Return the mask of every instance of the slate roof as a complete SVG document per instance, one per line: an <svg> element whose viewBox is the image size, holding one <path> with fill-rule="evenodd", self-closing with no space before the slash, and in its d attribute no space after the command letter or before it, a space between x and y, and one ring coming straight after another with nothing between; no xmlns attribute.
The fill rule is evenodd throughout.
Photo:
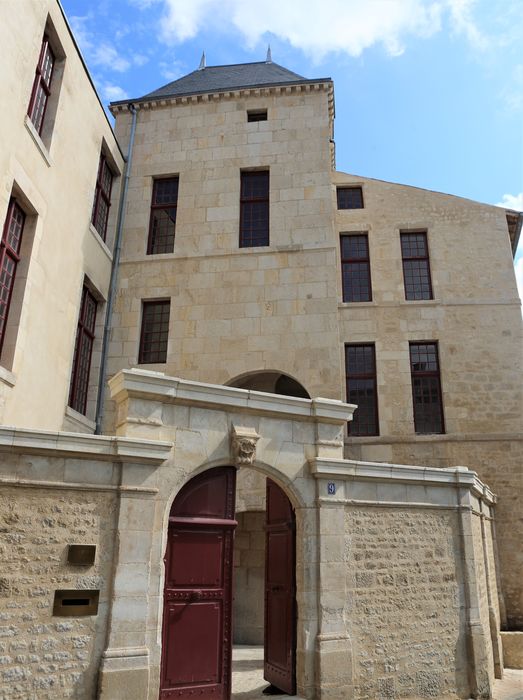
<svg viewBox="0 0 523 700"><path fill-rule="evenodd" d="M257 62L241 64L218 66L211 66L196 70L146 95L139 99L151 99L214 92L221 90L230 90L267 85L297 84L311 81L273 62Z"/></svg>

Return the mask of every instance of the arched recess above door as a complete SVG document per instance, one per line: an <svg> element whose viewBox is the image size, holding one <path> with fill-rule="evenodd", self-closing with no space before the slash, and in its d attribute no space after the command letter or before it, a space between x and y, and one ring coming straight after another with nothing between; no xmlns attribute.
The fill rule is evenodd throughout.
<svg viewBox="0 0 523 700"><path fill-rule="evenodd" d="M277 370L261 370L240 375L227 382L227 386L256 391L261 391L276 394L311 399L310 395L303 385L297 380L289 375Z"/></svg>

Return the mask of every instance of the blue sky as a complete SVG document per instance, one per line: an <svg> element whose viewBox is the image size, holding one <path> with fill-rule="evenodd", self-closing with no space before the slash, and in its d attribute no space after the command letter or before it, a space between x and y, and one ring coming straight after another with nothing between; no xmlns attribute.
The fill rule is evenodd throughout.
<svg viewBox="0 0 523 700"><path fill-rule="evenodd" d="M409 184L523 210L523 0L314 0L154 0L61 0L103 102L142 95L197 68L204 49L208 66L264 60L270 42L273 61L309 78L330 76L334 79L336 108L335 134L338 169L355 174ZM521 244L516 264L523 295L523 252Z"/></svg>

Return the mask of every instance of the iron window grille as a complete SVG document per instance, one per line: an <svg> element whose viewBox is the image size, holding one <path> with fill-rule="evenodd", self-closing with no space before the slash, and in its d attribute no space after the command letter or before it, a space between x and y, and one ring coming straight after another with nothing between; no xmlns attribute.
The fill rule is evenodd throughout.
<svg viewBox="0 0 523 700"><path fill-rule="evenodd" d="M240 238L239 243L240 247L260 247L269 245L269 171L250 171L241 173L240 220Z"/></svg>
<svg viewBox="0 0 523 700"><path fill-rule="evenodd" d="M362 188L361 186L351 186L347 187L337 187L337 205L338 209L355 209L364 208Z"/></svg>
<svg viewBox="0 0 523 700"><path fill-rule="evenodd" d="M82 296L75 345L69 397L69 406L79 413L86 415L92 352L95 336L95 330L97 306L97 301L85 284L82 291Z"/></svg>
<svg viewBox="0 0 523 700"><path fill-rule="evenodd" d="M179 177L156 179L153 184L147 254L173 253L174 248L175 232L177 212L177 205L179 182Z"/></svg>
<svg viewBox="0 0 523 700"><path fill-rule="evenodd" d="M106 240L107 227L110 205L112 185L113 181L113 174L106 158L102 152L100 159L96 183L95 192L91 220L94 227L104 241Z"/></svg>
<svg viewBox="0 0 523 700"><path fill-rule="evenodd" d="M355 302L372 301L372 296L368 236L365 232L356 234L342 234L341 239L342 292L343 302Z"/></svg>
<svg viewBox="0 0 523 700"><path fill-rule="evenodd" d="M165 363L167 359L167 351L169 327L170 307L170 300L161 300L157 301L142 301L142 321L138 364L144 364Z"/></svg>
<svg viewBox="0 0 523 700"><path fill-rule="evenodd" d="M20 260L20 251L26 216L14 198L11 198L8 207L7 214L0 243L0 354L3 346L14 285L17 266Z"/></svg>
<svg viewBox="0 0 523 700"><path fill-rule="evenodd" d="M28 109L28 115L38 134L42 134L46 110L51 92L51 85L55 63L55 56L49 42L48 36L44 34L41 47L38 63L36 69L31 96Z"/></svg>
<svg viewBox="0 0 523 700"><path fill-rule="evenodd" d="M442 399L438 347L437 342L409 342L414 417L415 433L420 434L441 434L445 432Z"/></svg>
<svg viewBox="0 0 523 700"><path fill-rule="evenodd" d="M405 300L426 300L433 299L433 295L431 279L427 239L427 232L420 231L418 232L401 232L401 245L403 269L405 294Z"/></svg>
<svg viewBox="0 0 523 700"><path fill-rule="evenodd" d="M379 428L375 348L374 344L346 344L345 349L346 375L346 385L347 401L358 406L354 413L353 419L348 425L349 434L353 436L374 436L379 435Z"/></svg>

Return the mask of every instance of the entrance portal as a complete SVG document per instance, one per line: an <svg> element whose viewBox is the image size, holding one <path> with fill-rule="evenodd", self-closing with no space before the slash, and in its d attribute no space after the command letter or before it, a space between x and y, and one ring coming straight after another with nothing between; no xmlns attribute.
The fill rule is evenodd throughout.
<svg viewBox="0 0 523 700"><path fill-rule="evenodd" d="M208 470L187 483L175 499L170 513L167 546L165 558L165 572L160 699L197 697L203 700L228 700L230 696L231 672L231 597L233 541L235 522L234 517L236 468L223 467Z"/></svg>
<svg viewBox="0 0 523 700"><path fill-rule="evenodd" d="M160 699L197 697L203 700L229 700L231 695L232 589L233 543L235 526L235 495L236 469L232 467L218 467L207 471L192 479L182 489L171 507L165 561L165 572ZM258 601L250 601L261 608L264 599L264 677L272 686L292 695L295 691L296 608L295 563L295 525L294 510L286 495L274 481L266 479L265 560L264 592L260 585Z"/></svg>

